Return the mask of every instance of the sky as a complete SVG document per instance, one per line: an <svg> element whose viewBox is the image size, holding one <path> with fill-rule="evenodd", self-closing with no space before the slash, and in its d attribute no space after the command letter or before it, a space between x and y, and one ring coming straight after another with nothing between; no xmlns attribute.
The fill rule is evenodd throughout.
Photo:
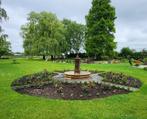
<svg viewBox="0 0 147 119"><path fill-rule="evenodd" d="M8 21L2 23L3 28L8 35L9 35L9 39L7 39L11 42L12 46L12 51L15 52L23 52L23 40L20 34L21 30L20 29L21 25L24 25L27 21L27 15L32 11L40 12L42 11L46 11L51 12L56 14L59 19L67 18L73 20L77 21L77 22L85 24L85 15L87 15L89 10L90 9L92 0L2 0L2 7L6 10L9 17ZM131 49L135 49L139 51L143 49L147 49L147 0L110 0L112 1L112 5L116 8L116 14L117 18L115 22L116 28L115 39L117 42L117 50L119 51L124 47L130 47Z"/></svg>

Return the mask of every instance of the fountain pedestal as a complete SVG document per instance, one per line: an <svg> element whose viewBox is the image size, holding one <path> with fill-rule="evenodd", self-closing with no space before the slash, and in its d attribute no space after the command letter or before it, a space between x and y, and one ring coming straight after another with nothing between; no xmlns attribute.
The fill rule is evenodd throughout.
<svg viewBox="0 0 147 119"><path fill-rule="evenodd" d="M86 79L90 78L91 73L86 71L80 71L80 59L78 55L77 56L75 59L75 67L74 71L69 71L64 73L65 80L66 79Z"/></svg>
<svg viewBox="0 0 147 119"><path fill-rule="evenodd" d="M78 55L77 56L75 59L75 68L74 73L76 74L80 74L80 59Z"/></svg>

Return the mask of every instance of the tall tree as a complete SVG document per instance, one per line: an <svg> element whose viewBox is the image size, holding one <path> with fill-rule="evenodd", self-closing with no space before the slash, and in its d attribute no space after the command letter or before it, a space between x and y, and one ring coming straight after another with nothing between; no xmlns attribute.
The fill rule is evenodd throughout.
<svg viewBox="0 0 147 119"><path fill-rule="evenodd" d="M7 39L8 35L6 34L4 34L4 32L0 24L0 59L3 55L7 55L10 51L10 42L7 41ZM0 1L0 22L2 22L4 20L8 19L7 13L6 13L5 9L1 7L1 0Z"/></svg>
<svg viewBox="0 0 147 119"><path fill-rule="evenodd" d="M85 48L88 54L94 56L112 56L113 52L116 47L116 43L114 41L115 26L114 22L116 18L115 13L115 9L116 8L112 7L111 2L110 0L93 0L92 4L92 8L90 9L89 13L86 17L87 31L86 35L86 39Z"/></svg>
<svg viewBox="0 0 147 119"><path fill-rule="evenodd" d="M24 45L25 53L31 55L42 55L44 60L46 55L51 55L52 59L54 57L52 56L60 55L65 52L66 46L67 43L65 41L64 32L64 25L58 19L55 14L44 12L39 13L31 12L29 15L28 19L28 23L22 26L22 35L24 39Z"/></svg>
<svg viewBox="0 0 147 119"><path fill-rule="evenodd" d="M85 29L86 29L85 25L80 24L74 21L68 20L69 19L64 19L63 22L66 33L65 31L65 37L68 44L67 46L68 46L67 52L68 51L71 53L78 53L80 52L80 48L84 46L83 45L85 40Z"/></svg>

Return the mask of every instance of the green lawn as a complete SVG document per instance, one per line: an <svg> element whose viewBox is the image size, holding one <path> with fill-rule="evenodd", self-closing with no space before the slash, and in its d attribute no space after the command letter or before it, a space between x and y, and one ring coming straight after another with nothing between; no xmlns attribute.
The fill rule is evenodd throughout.
<svg viewBox="0 0 147 119"><path fill-rule="evenodd" d="M109 65L103 64L105 65L96 64L82 65L82 69L96 70L103 71L107 71L122 72L129 75L139 78L143 83L143 85L139 91L128 94L112 96L107 98L91 100L87 101L75 101L57 100L53 100L40 97L36 97L25 95L19 94L12 90L10 86L12 81L26 74L30 74L36 72L42 71L44 69L50 70L48 71L73 69L73 65L71 64L56 63L39 61L19 60L19 64L12 64L12 60L0 60L0 119L147 119L147 71L139 69L135 69L129 66L129 64L117 64Z"/></svg>

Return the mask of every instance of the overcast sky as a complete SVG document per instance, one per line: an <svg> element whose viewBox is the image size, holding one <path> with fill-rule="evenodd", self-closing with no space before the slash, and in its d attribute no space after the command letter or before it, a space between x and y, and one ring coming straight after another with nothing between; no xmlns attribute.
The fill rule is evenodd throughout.
<svg viewBox="0 0 147 119"><path fill-rule="evenodd" d="M40 12L41 11L46 11L55 13L60 19L67 18L81 23L85 23L85 16L88 12L91 6L91 1L93 0L2 0L2 7L4 7L5 8L7 12L9 17L9 21L5 22L2 23L3 27L5 31L9 36L9 40L11 41L12 45L12 49L15 53L17 51L22 53L23 49L22 44L23 44L23 40L20 35L20 26L26 23L27 14L32 11ZM119 50L123 47L127 47L128 46L133 49L140 50L144 49L143 48L147 49L147 0L112 0L112 4L116 9L117 20L116 21L116 41L118 42L117 49L118 50Z"/></svg>

